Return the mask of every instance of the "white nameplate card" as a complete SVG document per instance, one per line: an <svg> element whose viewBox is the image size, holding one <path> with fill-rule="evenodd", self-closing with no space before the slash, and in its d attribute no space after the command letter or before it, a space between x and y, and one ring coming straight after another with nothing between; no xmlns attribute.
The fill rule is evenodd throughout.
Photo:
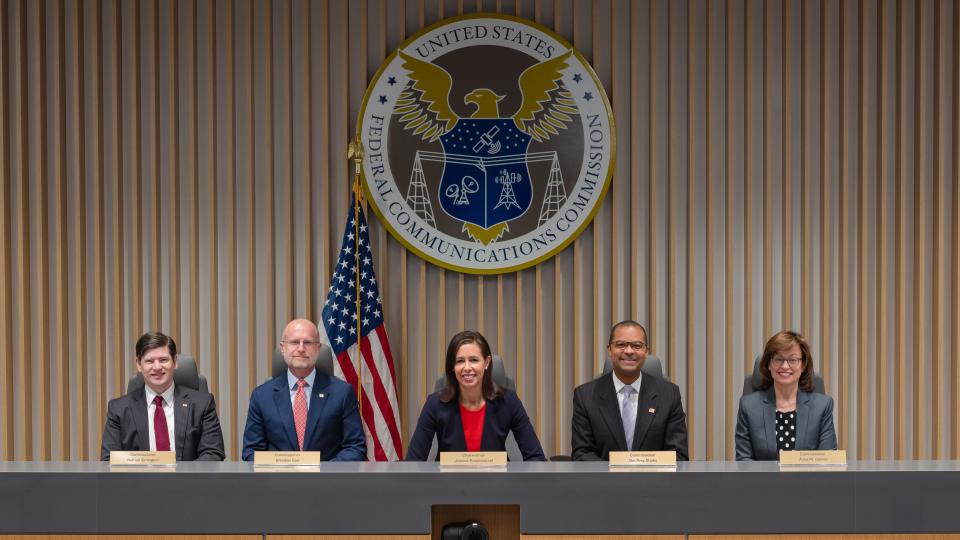
<svg viewBox="0 0 960 540"><path fill-rule="evenodd" d="M847 465L847 458L845 450L817 450L795 451L780 451L780 467L787 467L799 466L803 467L842 467Z"/></svg>
<svg viewBox="0 0 960 540"><path fill-rule="evenodd" d="M110 451L110 466L153 467L176 467L176 456L174 451Z"/></svg>
<svg viewBox="0 0 960 540"><path fill-rule="evenodd" d="M656 467L661 468L672 467L676 467L676 451L611 451L609 455L609 464L610 468L624 467Z"/></svg>
<svg viewBox="0 0 960 540"><path fill-rule="evenodd" d="M321 455L319 451L256 451L254 455L254 467L319 467L321 463Z"/></svg>
<svg viewBox="0 0 960 540"><path fill-rule="evenodd" d="M506 467L507 463L507 454L504 450L497 452L440 452L440 467Z"/></svg>

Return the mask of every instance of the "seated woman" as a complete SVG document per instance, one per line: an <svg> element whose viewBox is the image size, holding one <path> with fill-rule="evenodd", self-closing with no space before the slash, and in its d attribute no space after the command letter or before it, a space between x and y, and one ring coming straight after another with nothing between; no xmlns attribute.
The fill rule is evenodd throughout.
<svg viewBox="0 0 960 540"><path fill-rule="evenodd" d="M766 390L743 395L740 400L735 438L736 460L779 460L779 450L833 450L837 448L837 441L833 420L833 399L825 394L813 393L813 361L808 344L800 334L783 330L768 340L759 364L762 386Z"/></svg>
<svg viewBox="0 0 960 540"><path fill-rule="evenodd" d="M427 397L409 446L406 461L425 461L428 457L434 436L437 436L439 451L505 451L505 440L509 431L513 432L524 461L545 461L543 450L520 400L514 392L497 386L492 379L492 357L489 345L481 334L471 331L463 331L454 336L448 347L445 360L445 388Z"/></svg>

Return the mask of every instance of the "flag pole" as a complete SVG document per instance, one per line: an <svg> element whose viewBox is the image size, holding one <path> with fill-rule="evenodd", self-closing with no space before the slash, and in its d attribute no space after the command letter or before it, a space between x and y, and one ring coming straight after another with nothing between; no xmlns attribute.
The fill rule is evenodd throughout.
<svg viewBox="0 0 960 540"><path fill-rule="evenodd" d="M357 398L359 411L362 419L362 374L363 364L361 348L361 329L360 258L359 214L362 191L360 180L361 165L363 157L363 145L359 135L348 143L348 160L352 159L355 165L352 186L354 205L354 266L356 330L357 344Z"/></svg>

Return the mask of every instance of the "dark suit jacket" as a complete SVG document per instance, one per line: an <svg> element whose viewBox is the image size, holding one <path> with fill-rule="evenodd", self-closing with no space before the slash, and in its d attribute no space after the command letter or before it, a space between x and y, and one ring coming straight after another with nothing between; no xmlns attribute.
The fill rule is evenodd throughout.
<svg viewBox="0 0 960 540"><path fill-rule="evenodd" d="M174 423L176 460L181 461L223 461L225 456L223 439L213 395L174 385ZM102 438L101 461L108 461L111 450L136 451L150 451L148 410L145 387L141 386L124 396L111 400L108 405L107 416Z"/></svg>
<svg viewBox="0 0 960 540"><path fill-rule="evenodd" d="M327 461L364 461L366 457L366 446L355 394L352 386L341 380L317 371L311 391L304 442L304 451L321 451L321 459ZM255 388L251 396L243 441L242 460L252 461L256 450L280 451L299 451L286 371L280 375Z"/></svg>
<svg viewBox="0 0 960 540"><path fill-rule="evenodd" d="M735 438L736 459L740 461L749 460L779 460L776 437L776 400L774 388L744 395L740 399ZM827 395L800 391L797 396L797 405L796 450L833 450L837 448L837 440L833 422L833 398Z"/></svg>
<svg viewBox="0 0 960 540"><path fill-rule="evenodd" d="M505 441L509 431L513 432L524 461L545 461L543 450L523 406L516 393L503 388L503 395L495 400L486 400L483 430L481 440L481 451L505 451ZM459 406L459 402L455 398L445 404L439 398L439 392L429 395L420 415L415 432L409 444L406 461L425 461L429 455L434 435L437 436L439 451L450 451L463 452L467 450Z"/></svg>
<svg viewBox="0 0 960 540"><path fill-rule="evenodd" d="M609 451L627 451L625 438L612 372L576 388L574 394L572 429L572 459L578 461L595 461L609 460ZM687 431L679 388L670 381L643 373L639 392L637 414L632 451L649 451L676 450L678 460L688 460Z"/></svg>

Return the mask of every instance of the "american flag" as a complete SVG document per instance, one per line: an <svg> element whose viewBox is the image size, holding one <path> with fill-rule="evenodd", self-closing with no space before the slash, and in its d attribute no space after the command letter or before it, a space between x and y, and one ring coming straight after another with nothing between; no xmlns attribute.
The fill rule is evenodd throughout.
<svg viewBox="0 0 960 540"><path fill-rule="evenodd" d="M362 207L359 213L359 228L355 225L352 199L336 267L334 271L319 326L324 341L330 344L336 358L335 374L357 389L358 357L362 357L363 365L361 373L363 387L361 406L363 425L367 443L368 460L385 461L403 459L402 443L399 427L399 410L397 396L396 374L384 324L384 314L374 271L366 220ZM358 279L360 288L360 342L358 353L356 291ZM359 269L356 264L355 253L358 241L360 256Z"/></svg>

